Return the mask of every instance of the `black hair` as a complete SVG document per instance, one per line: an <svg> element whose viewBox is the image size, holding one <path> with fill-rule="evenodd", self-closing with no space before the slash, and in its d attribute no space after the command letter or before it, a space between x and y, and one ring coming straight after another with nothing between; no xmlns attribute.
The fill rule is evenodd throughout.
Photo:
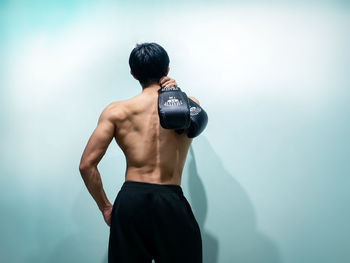
<svg viewBox="0 0 350 263"><path fill-rule="evenodd" d="M135 78L140 82L142 86L148 85L154 82L158 83L160 78L166 75L168 66L170 61L167 53L163 47L156 43L152 42L153 43L147 43L137 44L135 48L132 51L129 57L129 62L130 68Z"/></svg>

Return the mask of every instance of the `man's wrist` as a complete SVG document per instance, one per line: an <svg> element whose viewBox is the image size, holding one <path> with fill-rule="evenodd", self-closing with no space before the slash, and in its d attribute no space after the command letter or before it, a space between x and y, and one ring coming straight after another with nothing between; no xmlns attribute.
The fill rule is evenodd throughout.
<svg viewBox="0 0 350 263"><path fill-rule="evenodd" d="M99 208L101 212L103 212L113 206L111 203L109 203L100 207Z"/></svg>

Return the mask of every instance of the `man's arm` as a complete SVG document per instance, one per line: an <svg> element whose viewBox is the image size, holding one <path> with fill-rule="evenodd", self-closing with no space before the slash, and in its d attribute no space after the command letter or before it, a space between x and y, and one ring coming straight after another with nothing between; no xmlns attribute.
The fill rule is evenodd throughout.
<svg viewBox="0 0 350 263"><path fill-rule="evenodd" d="M107 197L104 191L100 175L97 166L100 161L104 155L110 143L114 136L115 126L114 122L112 120L111 108L112 104L110 104L104 109L99 118L97 126L89 139L81 158L79 169L80 173L89 192L92 195L102 213L106 209L112 206Z"/></svg>

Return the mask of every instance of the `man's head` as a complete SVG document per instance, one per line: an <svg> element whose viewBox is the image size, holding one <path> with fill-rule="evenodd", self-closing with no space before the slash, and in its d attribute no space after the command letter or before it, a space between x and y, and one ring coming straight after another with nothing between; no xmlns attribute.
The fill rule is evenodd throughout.
<svg viewBox="0 0 350 263"><path fill-rule="evenodd" d="M131 72L135 79L139 80L139 81L143 88L153 83L159 83L160 78L167 75L169 71L169 63L170 61L167 53L164 48L159 45L155 43L144 43L140 44L137 44L130 54L129 61Z"/></svg>

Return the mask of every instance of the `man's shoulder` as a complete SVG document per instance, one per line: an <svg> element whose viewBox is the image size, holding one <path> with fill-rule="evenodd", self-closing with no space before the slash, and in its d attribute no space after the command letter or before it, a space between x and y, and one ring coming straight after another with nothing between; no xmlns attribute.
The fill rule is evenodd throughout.
<svg viewBox="0 0 350 263"><path fill-rule="evenodd" d="M103 116L106 118L113 120L117 120L123 118L126 112L125 113L126 105L126 101L122 100L118 101L114 101L109 103L103 110L101 114L101 116Z"/></svg>
<svg viewBox="0 0 350 263"><path fill-rule="evenodd" d="M200 105L199 100L192 96L188 96L188 98L189 98L195 102L199 105L199 103Z"/></svg>

